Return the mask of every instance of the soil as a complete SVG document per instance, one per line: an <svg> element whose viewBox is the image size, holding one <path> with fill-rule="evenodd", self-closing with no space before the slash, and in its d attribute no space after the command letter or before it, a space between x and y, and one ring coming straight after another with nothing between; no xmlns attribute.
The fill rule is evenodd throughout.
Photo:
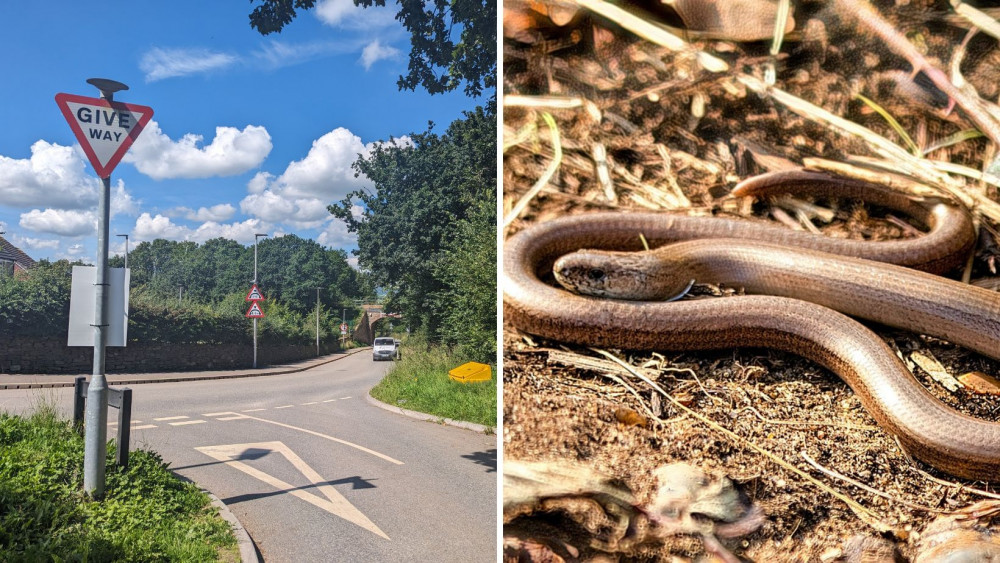
<svg viewBox="0 0 1000 563"><path fill-rule="evenodd" d="M720 541L730 553L749 561L910 561L926 551L941 517L987 498L970 487L996 493L995 484L962 481L909 458L891 435L880 429L837 375L794 355L753 348L702 353L610 350L613 355L640 369L688 408L738 436L727 435L663 399L595 351L534 337L504 324L503 457L507 461L546 461L587 466L621 482L646 506L656 494L655 469L678 460L731 480L766 517L756 531ZM565 17L538 15L539 7L560 5L516 1L505 5L505 27L503 81L504 95L571 97L580 103L572 109L530 108L504 103L504 216L545 172L555 153L543 113L553 116L563 155L555 175L505 231L506 237L536 221L596 210L635 208L798 222L802 205L737 200L726 195L739 179L815 157L836 161L877 156L870 146L750 91L734 78L735 72L764 77L770 41L742 42L686 36L692 46L729 62L730 71L715 74L699 69L691 55L671 53L605 19L578 11L565 26ZM904 145L896 131L856 95L873 99L923 148L973 126L960 112L945 112L949 101L921 75L912 80L910 64L827 2L794 2L795 31L778 55L776 87ZM643 543L615 542L606 515L542 504L505 516L506 558L653 561L714 560L697 534L670 535ZM947 1L875 2L875 8L940 68L947 70L971 26L958 20ZM811 216L810 224L830 236L875 239L920 236L905 220L851 201L817 202L835 213L829 222ZM1000 374L1000 363L933 338L872 326L909 363L915 351L936 358L950 374ZM981 32L969 41L959 69L983 98L996 101L1000 89L1000 46ZM913 373L934 395L957 410L1000 421L1000 397L947 390L920 367ZM980 137L935 150L927 157L983 170L996 157L992 144ZM981 216L984 226L971 277L992 275L995 225ZM648 19L679 26L682 22L668 8L626 4ZM827 490L775 463L748 444L757 446L825 483ZM983 539L1000 532L1000 520L967 518ZM606 151L610 182L600 181L596 146ZM865 484L879 494L819 471L817 465ZM828 489L855 500L870 513L864 517ZM997 201L995 188L970 183L967 187ZM548 547L540 551L524 548L524 537ZM629 381L638 398L620 382Z"/></svg>

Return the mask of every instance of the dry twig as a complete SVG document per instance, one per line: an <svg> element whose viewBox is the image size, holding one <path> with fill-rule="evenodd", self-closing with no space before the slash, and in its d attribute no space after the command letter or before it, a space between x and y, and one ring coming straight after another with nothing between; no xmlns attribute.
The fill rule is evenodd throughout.
<svg viewBox="0 0 1000 563"><path fill-rule="evenodd" d="M880 532L889 532L893 529L876 514L845 494L833 488L751 441L747 440L722 426L705 416L693 410L686 406L664 390L658 385L641 374L628 364L607 351L601 350L594 350L620 364L633 375L643 381L648 385L670 401L677 408L695 418L715 431L724 435L737 444L744 445L766 457L770 460L784 469L791 472L843 502L865 523Z"/></svg>
<svg viewBox="0 0 1000 563"><path fill-rule="evenodd" d="M913 509L928 512L939 514L947 514L950 512L930 507L924 506L901 499L895 497L889 494L869 486L829 468L822 466L804 451L799 453L808 463L823 473L833 478L841 480L868 492L875 495L888 499Z"/></svg>

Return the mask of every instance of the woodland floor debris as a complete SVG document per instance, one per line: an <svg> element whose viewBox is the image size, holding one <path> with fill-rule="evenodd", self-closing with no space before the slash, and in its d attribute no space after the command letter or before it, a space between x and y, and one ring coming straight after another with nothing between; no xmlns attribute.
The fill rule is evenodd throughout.
<svg viewBox="0 0 1000 563"><path fill-rule="evenodd" d="M889 149L773 97L761 96L747 85L762 83L770 41L746 43L688 37L691 50L671 50L635 36L607 18L576 10L559 25L539 16L504 41L504 94L522 97L504 109L504 216L553 165L558 140L559 164L506 229L508 235L535 221L594 210L634 208L788 221L830 236L875 239L916 236L913 224L851 201L766 204L727 197L730 188L744 177L811 159L900 167L885 154L904 154L921 179L986 212L996 207L997 188L983 172L997 155L988 140L965 133L975 127L959 108L946 113L950 101L922 74L913 76L910 62L823 1L795 2L795 24L778 55L776 88L789 97L858 125L895 144ZM953 541L995 542L996 515L975 518L976 537L938 531L936 522L984 498L968 490L984 483L949 484L955 480L907 458L890 435L877 428L848 387L832 374L791 354L747 349L685 354L614 351L691 409L739 436L738 442L713 430L595 352L522 335L509 325L504 330L504 460L573 462L621 480L642 504L656 496L655 468L682 461L711 474L727 476L765 514L762 527L744 536L719 539L726 550L748 560L801 561L846 561L867 549L882 549L888 558L928 558L930 535ZM996 39L981 33L968 37L971 25L942 0L878 1L874 7L930 62L954 80L958 73L985 100L996 100L1000 92L1000 49ZM914 362L930 356L950 374L1000 374L1000 364L935 339L874 326L932 393L950 406L986 419L1000 420L1000 405L995 397L945 389ZM534 521L540 540L556 547L562 558L644 560L694 560L707 554L698 538L676 537L614 549L597 549L572 515L564 513ZM970 277L992 276L996 227L989 213L982 217L982 241ZM875 520L867 521L844 502L751 449L748 442L761 447L859 504ZM640 17L681 28L684 22L664 6L644 7ZM858 95L870 99L895 120L920 149L936 148L914 156L891 124ZM725 62L730 70L712 73L699 64L698 51ZM818 470L802 454L820 466L877 490L879 495Z"/></svg>

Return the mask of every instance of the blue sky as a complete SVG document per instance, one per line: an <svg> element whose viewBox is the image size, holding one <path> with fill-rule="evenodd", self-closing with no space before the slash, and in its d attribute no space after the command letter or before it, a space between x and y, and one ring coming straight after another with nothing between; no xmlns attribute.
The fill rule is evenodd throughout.
<svg viewBox="0 0 1000 563"><path fill-rule="evenodd" d="M478 103L459 93L431 96L422 91L399 91L395 82L406 70L410 37L394 19L395 7L360 9L350 0L320 0L316 9L301 13L283 32L264 37L249 27L249 1L89 2L58 0L47 2L8 2L3 11L7 24L0 38L0 107L6 108L0 129L0 229L10 241L35 258L96 260L96 216L99 181L53 99L58 92L99 97L85 79L98 76L126 83L131 89L116 94L116 100L153 107L154 117L112 175L112 253L121 254L125 244L116 234L130 234L130 245L157 238L202 242L220 235L249 245L255 232L277 235L293 233L333 248L354 249L357 241L324 208L350 191L369 184L355 177L350 164L376 142L424 131L432 120L438 133Z"/></svg>

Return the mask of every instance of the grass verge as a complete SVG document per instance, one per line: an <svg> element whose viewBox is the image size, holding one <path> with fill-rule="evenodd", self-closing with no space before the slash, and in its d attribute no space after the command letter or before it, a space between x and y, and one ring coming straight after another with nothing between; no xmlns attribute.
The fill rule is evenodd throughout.
<svg viewBox="0 0 1000 563"><path fill-rule="evenodd" d="M59 420L53 407L42 407L27 419L0 412L0 561L240 561L236 540L229 525L218 515L209 498L194 485L180 480L169 471L157 453L144 450L131 451L128 470L123 471L113 463L114 448L109 445L105 499L95 502L82 492L84 442L67 421Z"/></svg>
<svg viewBox="0 0 1000 563"><path fill-rule="evenodd" d="M481 424L495 429L497 425L497 384L495 367L491 368L493 375L490 381L477 383L460 383L449 378L448 371L466 362L450 355L443 348L416 349L407 345L403 350L403 359L397 361L388 375L371 390L371 395L384 403L437 416Z"/></svg>

